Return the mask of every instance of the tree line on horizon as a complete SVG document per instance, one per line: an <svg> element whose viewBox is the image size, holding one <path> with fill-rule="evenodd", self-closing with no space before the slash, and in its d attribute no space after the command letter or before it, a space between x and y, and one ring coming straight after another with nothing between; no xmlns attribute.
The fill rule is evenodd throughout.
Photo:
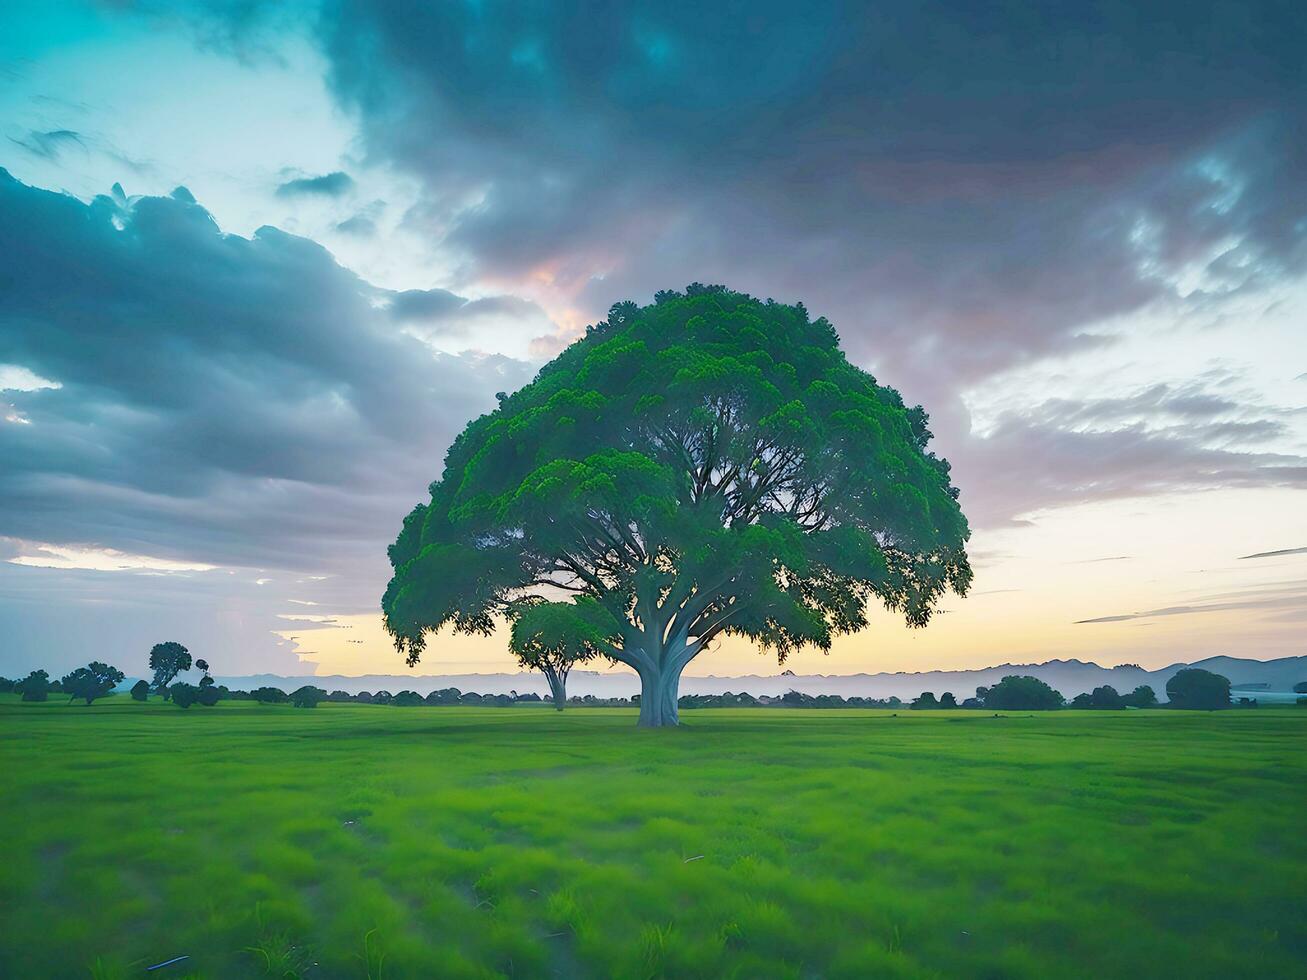
<svg viewBox="0 0 1307 980"><path fill-rule="evenodd" d="M827 694L814 695L792 690L780 696L754 696L746 692L678 696L677 708L777 707L792 708L903 708L910 710L984 709L989 710L1054 710L1064 708L1092 710L1162 707L1212 710L1232 706L1230 679L1200 668L1186 668L1176 673L1166 684L1167 702L1161 705L1152 687L1144 684L1123 695L1107 684L1068 699L1045 682L1029 675L1008 675L995 685L978 687L974 696L959 701L953 693L925 691L908 703L896 696L881 698ZM212 706L225 699L312 708L323 702L413 706L453 706L506 707L549 703L537 693L481 694L451 687L424 694L409 690L352 693L304 685L291 692L270 685L246 691L215 684L207 660L193 659L185 646L171 641L154 645L149 658L153 681L139 680L128 691L134 700L144 702L153 694L184 709L193 705ZM38 668L19 680L0 677L0 693L18 693L26 702L43 702L52 694L68 695L70 703L81 698L87 705L111 694L126 677L120 669L95 661L52 682L47 671ZM640 708L642 696L602 698L591 695L566 697L561 685L551 683L551 702L559 712L566 706ZM197 685L175 679L193 667L204 672ZM1293 686L1296 693L1307 694L1306 680ZM1256 704L1251 698L1240 698L1241 705Z"/></svg>

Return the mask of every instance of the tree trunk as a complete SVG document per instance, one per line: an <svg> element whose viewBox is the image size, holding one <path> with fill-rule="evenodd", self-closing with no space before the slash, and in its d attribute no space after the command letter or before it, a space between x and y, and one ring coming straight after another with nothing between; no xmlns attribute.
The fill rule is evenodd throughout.
<svg viewBox="0 0 1307 980"><path fill-rule="evenodd" d="M541 668L548 682L556 711L563 711L567 701L566 688L566 677L555 670L550 668Z"/></svg>
<svg viewBox="0 0 1307 980"><path fill-rule="evenodd" d="M684 666L679 655L686 649L682 645L675 656L671 656L672 651L664 650L659 664L654 667L647 667L640 671L642 689L638 726L643 727L671 727L679 724L678 705L679 679Z"/></svg>

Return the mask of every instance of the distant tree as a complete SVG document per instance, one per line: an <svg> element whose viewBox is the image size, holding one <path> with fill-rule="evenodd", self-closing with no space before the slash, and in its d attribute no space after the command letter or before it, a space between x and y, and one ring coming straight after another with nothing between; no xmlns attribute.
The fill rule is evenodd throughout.
<svg viewBox="0 0 1307 980"><path fill-rule="evenodd" d="M1095 708L1119 710L1125 707L1124 700L1114 687L1107 684L1094 689L1091 693L1091 702Z"/></svg>
<svg viewBox="0 0 1307 980"><path fill-rule="evenodd" d="M130 690L131 697L136 701L143 702L147 700L150 689L149 683L143 679L137 681Z"/></svg>
<svg viewBox="0 0 1307 980"><path fill-rule="evenodd" d="M49 682L48 693L53 694L63 694L62 680L60 678Z"/></svg>
<svg viewBox="0 0 1307 980"><path fill-rule="evenodd" d="M21 694L21 699L26 702L43 702L47 700L51 688L47 671L40 669L31 671L27 677L18 682L15 686L15 691Z"/></svg>
<svg viewBox="0 0 1307 980"><path fill-rule="evenodd" d="M360 692L354 696L353 701L360 703L372 703L374 697L372 693L365 690Z"/></svg>
<svg viewBox="0 0 1307 980"><path fill-rule="evenodd" d="M431 691L426 698L426 702L431 705L457 705L460 701L462 692L456 688L448 688Z"/></svg>
<svg viewBox="0 0 1307 980"><path fill-rule="evenodd" d="M1166 690L1171 707L1190 709L1210 710L1228 707L1230 703L1230 682L1228 678L1200 668L1187 668L1179 671L1167 681Z"/></svg>
<svg viewBox="0 0 1307 980"><path fill-rule="evenodd" d="M934 709L940 706L933 692L922 692L909 706L913 710L930 709Z"/></svg>
<svg viewBox="0 0 1307 980"><path fill-rule="evenodd" d="M178 682L168 686L172 702L180 708L187 709L198 700L199 688L186 682Z"/></svg>
<svg viewBox="0 0 1307 980"><path fill-rule="evenodd" d="M253 700L262 703L285 703L289 700L289 696L284 691L279 688L268 686L262 686L250 692Z"/></svg>
<svg viewBox="0 0 1307 980"><path fill-rule="evenodd" d="M201 670L206 677L209 676L210 668L208 662L204 659L195 659L194 664L195 668Z"/></svg>
<svg viewBox="0 0 1307 980"><path fill-rule="evenodd" d="M224 697L224 689L220 688L213 683L211 678L205 678L201 682L197 689L197 700L200 705L211 707L217 704ZM205 684L204 680L208 680L209 684Z"/></svg>
<svg viewBox="0 0 1307 980"><path fill-rule="evenodd" d="M9 678L0 677L0 693L10 693L14 691L17 681Z"/></svg>
<svg viewBox="0 0 1307 980"><path fill-rule="evenodd" d="M349 702L354 698L346 691L337 689L330 692L325 700L333 702Z"/></svg>
<svg viewBox="0 0 1307 980"><path fill-rule="evenodd" d="M187 649L179 643L170 641L157 644L152 648L149 657L149 667L154 673L154 689L161 692L167 688L179 673L191 669L192 659Z"/></svg>
<svg viewBox="0 0 1307 980"><path fill-rule="evenodd" d="M567 701L566 688L567 677L574 665L597 659L610 644L620 641L616 620L591 596L579 596L572 602L530 602L516 605L509 644L522 666L540 670L547 679L556 710L562 711Z"/></svg>
<svg viewBox="0 0 1307 980"><path fill-rule="evenodd" d="M983 700L979 697L970 697L972 698L967 698L961 703L961 707L965 709L974 709L983 708L984 706Z"/></svg>
<svg viewBox="0 0 1307 980"><path fill-rule="evenodd" d="M1129 694L1123 696L1123 702L1127 707L1144 708L1156 706L1158 702L1156 694L1150 685L1140 685Z"/></svg>
<svg viewBox="0 0 1307 980"><path fill-rule="evenodd" d="M394 706L418 706L424 704L423 696L411 690L406 690L398 693L392 699L390 704Z"/></svg>
<svg viewBox="0 0 1307 980"><path fill-rule="evenodd" d="M1307 694L1307 681L1303 681L1294 685L1292 689L1294 693L1303 693Z"/></svg>
<svg viewBox="0 0 1307 980"><path fill-rule="evenodd" d="M985 708L1000 710L1049 710L1061 707L1064 701L1063 696L1044 682L1034 677L1022 675L1010 675L1005 677L997 684L985 689L983 700Z"/></svg>
<svg viewBox="0 0 1307 980"><path fill-rule="evenodd" d="M79 668L61 678L63 693L70 695L70 701L83 698L88 706L95 700L110 693L114 687L124 679L124 672L101 662L92 662L88 666Z"/></svg>
<svg viewBox="0 0 1307 980"><path fill-rule="evenodd" d="M372 697L372 703L383 704L388 704L391 700L393 696L390 691L382 690L375 693Z"/></svg>
<svg viewBox="0 0 1307 980"><path fill-rule="evenodd" d="M411 666L420 659L428 635L447 624L462 632L487 633L528 598L590 597L608 620L597 631L603 656L631 667L642 683L639 725L676 725L679 681L688 664L723 635L745 636L784 660L804 645L828 651L834 637L866 628L868 610L883 603L914 627L924 626L949 590L964 595L973 576L964 549L969 533L946 462L931 451L928 416L846 359L833 326L800 306L766 302L722 288L695 284L648 306L616 304L606 319L541 369L534 381L470 424L453 444L428 500L410 513L389 553L394 575L382 601L386 627ZM577 610L577 636L591 628Z"/></svg>
<svg viewBox="0 0 1307 980"><path fill-rule="evenodd" d="M314 708L320 702L326 699L327 691L311 685L305 685L290 694L290 702L297 708Z"/></svg>
<svg viewBox="0 0 1307 980"><path fill-rule="evenodd" d="M958 706L955 696L951 692L946 692L940 696L939 707L947 709L957 708Z"/></svg>

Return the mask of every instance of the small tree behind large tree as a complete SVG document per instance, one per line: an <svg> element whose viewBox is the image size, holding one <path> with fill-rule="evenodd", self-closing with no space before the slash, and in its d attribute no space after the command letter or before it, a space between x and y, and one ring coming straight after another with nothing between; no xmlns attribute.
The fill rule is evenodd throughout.
<svg viewBox="0 0 1307 980"><path fill-rule="evenodd" d="M176 642L169 641L154 645L149 656L149 667L154 673L153 685L156 691L162 692L171 684L178 674L191 668L192 660L187 648Z"/></svg>
<svg viewBox="0 0 1307 980"><path fill-rule="evenodd" d="M95 700L108 694L125 676L121 670L101 662L91 662L88 666L76 669L63 677L61 683L64 693L70 696L71 701L82 697L88 706Z"/></svg>
<svg viewBox="0 0 1307 980"><path fill-rule="evenodd" d="M615 621L593 597L580 596L573 602L544 602L523 604L515 615L510 636L510 646L523 666L540 670L546 677L556 709L562 712L567 702L566 683L570 671L575 664L591 661L601 655L606 646L621 640Z"/></svg>
<svg viewBox="0 0 1307 980"><path fill-rule="evenodd" d="M489 634L502 619L521 618L523 604L552 600L556 619L572 616L571 635L588 635L595 606L604 618L593 644L600 654L633 669L641 679L640 724L676 725L679 678L688 664L722 635L745 636L784 659L805 644L827 651L835 635L865 628L868 603L877 602L903 614L909 626L924 626L946 591L965 593L972 576L964 548L969 533L945 461L929 451L928 416L846 360L830 322L810 319L807 310L696 283L683 293L661 292L652 306L622 303L492 413L473 421L451 447L429 500L411 512L389 554L395 572L382 602L386 626L411 666L421 657L429 633L449 623L458 631Z"/></svg>

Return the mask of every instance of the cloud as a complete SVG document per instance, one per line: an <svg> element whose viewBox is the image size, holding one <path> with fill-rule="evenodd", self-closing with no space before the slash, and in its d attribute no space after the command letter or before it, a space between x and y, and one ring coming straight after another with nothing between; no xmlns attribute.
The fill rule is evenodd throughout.
<svg viewBox="0 0 1307 980"><path fill-rule="evenodd" d="M38 567L62 569L80 569L117 572L197 572L212 571L215 566L196 562L173 561L141 555L127 554L113 549L64 547L47 544L35 544L30 549L35 554L23 554L7 559L10 564Z"/></svg>
<svg viewBox="0 0 1307 980"><path fill-rule="evenodd" d="M1103 624L1226 611L1260 611L1280 614L1307 612L1307 583L1291 582L1244 590L1237 592L1205 597L1197 602L1117 615L1111 615L1076 621L1075 625Z"/></svg>
<svg viewBox="0 0 1307 980"><path fill-rule="evenodd" d="M527 359L542 360L536 351L537 341L557 335L558 327L538 304L515 296L497 295L468 299L443 289L409 290L389 294L388 310L392 318L412 334L437 347L447 346L452 339L460 339L464 345L484 344L495 349L510 350Z"/></svg>
<svg viewBox="0 0 1307 980"><path fill-rule="evenodd" d="M1270 284L1303 266L1307 208L1303 77L1296 65L1302 15L1290 6L1174 5L1141 22L1125 5L1028 17L986 13L960 1L923 6L903 1L858 13L834 3L711 10L686 2L594 9L567 5L512 18L461 5L404 6L365 1L327 8L320 24L333 92L359 115L368 151L421 180L425 198L409 217L466 261L471 276L519 291L529 285L551 305L595 318L612 302L695 280L722 281L764 296L804 300L833 318L855 357L875 363L887 379L928 395L1046 355L1086 350L1109 341L1099 324L1156 303L1200 304Z"/></svg>
<svg viewBox="0 0 1307 980"><path fill-rule="evenodd" d="M73 130L61 129L41 132L32 129L24 139L10 137L11 141L34 155L50 161L56 160L65 150L74 147L86 151L86 145L81 135Z"/></svg>
<svg viewBox="0 0 1307 980"><path fill-rule="evenodd" d="M45 550L19 551L7 574L72 574L89 554L146 567L215 566L208 578L238 569L249 583L279 569L320 577L310 598L339 611L374 610L388 573L383 546L438 472L446 447L469 418L494 406L493 391L517 388L530 378L531 367L501 356L441 354L403 330L383 306L388 295L341 268L322 247L268 227L248 239L222 233L210 215L187 195L89 202L26 186L0 170L0 282L0 364L7 365L5 397L28 424L0 426L0 536L39 543ZM43 556L63 571L22 567ZM114 602L132 601L129 589L121 589Z"/></svg>
<svg viewBox="0 0 1307 980"><path fill-rule="evenodd" d="M1280 410L1258 403L1247 404L1210 395L1194 384L1172 399L1166 386L1155 386L1143 392L1101 399L1058 399L999 414L983 435L948 432L947 454L954 467L955 481L962 491L962 502L974 526L996 526L1047 508L1152 495L1229 488L1283 487L1307 488L1307 457L1291 452L1251 449L1252 444L1281 432L1278 420L1257 419L1258 414L1274 414ZM1217 412L1244 416L1240 422L1220 419ZM1235 445L1230 445L1231 432L1242 434Z"/></svg>
<svg viewBox="0 0 1307 980"><path fill-rule="evenodd" d="M335 230L342 233L362 237L370 237L376 233L377 227L375 220L363 214L356 214L336 224Z"/></svg>
<svg viewBox="0 0 1307 980"><path fill-rule="evenodd" d="M0 391L19 391L23 392L36 391L43 389L57 389L62 387L59 382L39 377L27 368L18 365L0 364Z"/></svg>
<svg viewBox="0 0 1307 980"><path fill-rule="evenodd" d="M291 179L279 185L276 191L278 197L320 196L329 197L342 197L354 188L354 180L346 172L337 171L323 175Z"/></svg>
<svg viewBox="0 0 1307 980"><path fill-rule="evenodd" d="M1244 560L1295 555L1302 554L1307 554L1307 547L1300 547L1255 553L1250 555L1240 556L1239 560Z"/></svg>

